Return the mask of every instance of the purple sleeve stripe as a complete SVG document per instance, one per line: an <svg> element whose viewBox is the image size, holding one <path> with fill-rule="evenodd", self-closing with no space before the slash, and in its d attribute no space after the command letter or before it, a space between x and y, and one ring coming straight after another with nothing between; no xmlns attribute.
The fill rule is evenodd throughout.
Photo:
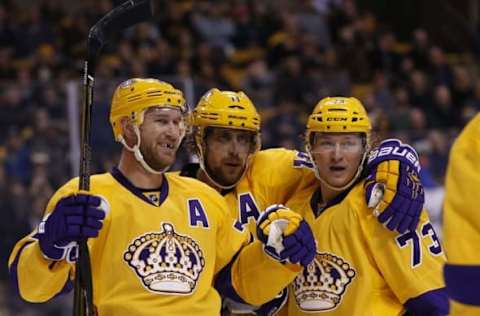
<svg viewBox="0 0 480 316"><path fill-rule="evenodd" d="M70 279L69 274L63 288L53 297L55 297L69 293L73 288L74 288L73 283Z"/></svg>
<svg viewBox="0 0 480 316"><path fill-rule="evenodd" d="M28 241L23 245L17 253L15 258L9 268L9 275L11 283L16 293L20 296L19 288L17 271L20 255L27 245L31 244L35 241Z"/></svg>
<svg viewBox="0 0 480 316"><path fill-rule="evenodd" d="M28 242L27 242L21 247L12 263L9 268L9 274L11 283L13 286L14 290L17 294L20 298L21 297L19 289L18 278L18 262L21 254L27 245L31 244L35 241L30 241ZM68 276L64 286L61 291L56 294L55 297L69 292L73 289L73 284L70 280ZM51 269L55 263L54 261L50 266L49 268Z"/></svg>
<svg viewBox="0 0 480 316"><path fill-rule="evenodd" d="M451 298L463 304L474 305L480 305L480 265L458 265L446 264L444 268L444 276L447 288L448 294Z"/></svg>
<svg viewBox="0 0 480 316"><path fill-rule="evenodd" d="M404 305L407 311L407 315L437 316L443 316L448 315L449 311L449 305L447 293L445 288L441 288L439 289L433 290L422 294L414 298L409 299Z"/></svg>
<svg viewBox="0 0 480 316"><path fill-rule="evenodd" d="M243 304L247 304L238 294L235 290L232 283L231 273L231 269L233 264L235 260L238 255L238 252L229 263L216 275L215 284L216 289L223 298L229 298L235 301Z"/></svg>

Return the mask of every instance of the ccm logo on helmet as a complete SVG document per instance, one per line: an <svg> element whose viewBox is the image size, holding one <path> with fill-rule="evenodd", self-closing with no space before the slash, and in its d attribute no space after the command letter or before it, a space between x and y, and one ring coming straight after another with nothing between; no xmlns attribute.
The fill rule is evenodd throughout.
<svg viewBox="0 0 480 316"><path fill-rule="evenodd" d="M410 162L418 173L421 169L419 159L415 153L410 149L406 147L402 146L387 146L382 148L371 151L369 156L368 163L370 163L376 158L388 155L392 155L396 156L403 157L409 162Z"/></svg>
<svg viewBox="0 0 480 316"><path fill-rule="evenodd" d="M327 121L347 121L348 119L344 117L329 117L328 116Z"/></svg>

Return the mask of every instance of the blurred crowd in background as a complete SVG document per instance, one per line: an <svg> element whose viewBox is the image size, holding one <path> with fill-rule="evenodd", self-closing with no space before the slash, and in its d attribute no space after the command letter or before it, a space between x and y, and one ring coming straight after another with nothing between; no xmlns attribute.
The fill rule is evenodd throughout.
<svg viewBox="0 0 480 316"><path fill-rule="evenodd" d="M428 32L420 27L412 29L407 39L400 40L390 26L372 12L359 9L353 0L265 0L191 1L165 1L160 15L154 22L142 24L116 36L99 61L96 74L99 82L95 90L95 105L93 145L94 171L108 170L114 163L119 150L108 124L108 107L113 89L121 80L131 77L173 78L177 82L192 80L195 101L210 88L242 90L251 97L262 115L262 135L264 148L281 146L303 150L302 135L307 117L318 100L326 96L355 96L362 100L372 118L377 138L397 137L413 145L421 155L423 183L427 189L427 200L433 219L439 224L443 191L442 186L451 143L468 120L480 110L480 83L475 53L450 52L434 41ZM70 81L79 83L86 49L85 44L89 28L116 4L108 0L59 1L52 0L0 2L0 232L0 315L70 315L68 299L39 307L20 302L8 282L7 259L15 241L32 230L38 223L48 199L55 189L71 177L73 173L69 157L69 126L65 84ZM180 161L189 159L182 153Z"/></svg>

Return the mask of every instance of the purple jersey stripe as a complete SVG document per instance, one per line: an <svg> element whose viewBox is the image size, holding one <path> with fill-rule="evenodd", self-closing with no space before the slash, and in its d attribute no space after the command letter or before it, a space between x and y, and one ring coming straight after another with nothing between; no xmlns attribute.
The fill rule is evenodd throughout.
<svg viewBox="0 0 480 316"><path fill-rule="evenodd" d="M21 247L16 256L14 261L12 263L9 268L9 273L11 284L12 284L15 291L20 298L20 294L19 290L18 277L18 265L19 259L21 254L25 248L27 246L33 243L35 241L28 241ZM73 289L73 283L69 278L67 275L67 279L64 286L54 297L56 297L65 294L69 292ZM56 265L56 261L51 263L50 267L51 269L55 263Z"/></svg>
<svg viewBox="0 0 480 316"><path fill-rule="evenodd" d="M229 298L238 303L247 304L238 294L234 288L232 283L231 274L231 269L234 262L239 253L237 253L232 259L216 276L215 283L214 285L216 289L223 298Z"/></svg>
<svg viewBox="0 0 480 316"><path fill-rule="evenodd" d="M444 268L444 276L447 288L448 294L454 300L464 304L475 305L480 305L480 265L458 265L446 264Z"/></svg>
<svg viewBox="0 0 480 316"><path fill-rule="evenodd" d="M409 299L404 305L407 311L407 315L437 316L443 316L448 315L449 311L449 305L447 293L445 288L441 288L439 289L433 290L422 294L414 298Z"/></svg>

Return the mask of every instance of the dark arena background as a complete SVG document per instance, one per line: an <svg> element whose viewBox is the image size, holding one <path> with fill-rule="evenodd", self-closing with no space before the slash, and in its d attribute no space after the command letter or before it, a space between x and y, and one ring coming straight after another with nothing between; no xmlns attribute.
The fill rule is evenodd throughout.
<svg viewBox="0 0 480 316"><path fill-rule="evenodd" d="M336 95L358 97L370 114L376 136L380 139L395 137L413 145L420 155L422 167L421 178L426 190L426 205L437 232L441 232L442 205L444 193L444 177L451 144L462 128L480 109L480 88L478 59L480 55L480 3L475 0L422 0L383 1L379 0L209 0L159 1L162 7L160 13L153 21L141 24L115 35L98 60L92 120L92 173L110 170L117 159L121 147L114 142L108 119L110 99L115 86L123 80L132 77L152 77L167 80L184 91L189 107L193 108L201 95L212 87L245 92L261 112L263 148L282 147L303 150L302 136L307 116L320 98ZM70 1L64 0L1 0L0 5L0 257L0 315L71 315L72 296L60 297L47 304L36 305L22 302L8 279L7 260L15 242L38 225L47 201L57 187L78 173L82 73L88 30L101 16L123 1L95 0ZM182 149L173 170L192 158Z"/></svg>

